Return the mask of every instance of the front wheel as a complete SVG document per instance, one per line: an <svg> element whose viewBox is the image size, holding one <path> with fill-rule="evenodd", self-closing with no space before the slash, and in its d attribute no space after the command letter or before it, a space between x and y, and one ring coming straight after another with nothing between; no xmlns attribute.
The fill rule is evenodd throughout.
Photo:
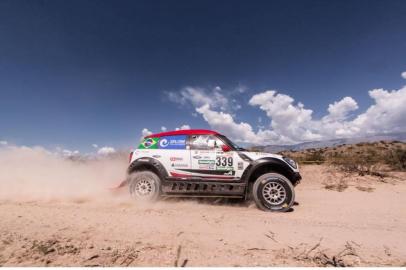
<svg viewBox="0 0 406 270"><path fill-rule="evenodd" d="M294 188L290 181L287 178L280 174L274 173L268 173L259 177L255 182L252 189L254 201L259 209L266 211L285 212L289 210L292 206L294 202L295 195Z"/></svg>
<svg viewBox="0 0 406 270"><path fill-rule="evenodd" d="M160 194L160 180L158 176L154 173L149 171L140 171L134 172L129 176L129 189L131 196L135 199L139 201L153 201L157 200Z"/></svg>

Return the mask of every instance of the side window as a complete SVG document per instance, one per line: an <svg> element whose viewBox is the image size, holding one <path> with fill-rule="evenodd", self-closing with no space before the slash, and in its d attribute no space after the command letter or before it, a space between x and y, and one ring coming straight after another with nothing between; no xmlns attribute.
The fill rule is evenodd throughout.
<svg viewBox="0 0 406 270"><path fill-rule="evenodd" d="M215 144L216 148L222 149L221 148L223 144L224 146L224 142L218 138L216 137L214 137L214 138L216 142Z"/></svg>
<svg viewBox="0 0 406 270"><path fill-rule="evenodd" d="M220 148L223 143L222 141L215 137L211 135L193 135L191 136L190 137L190 149L195 150L213 150L216 148Z"/></svg>

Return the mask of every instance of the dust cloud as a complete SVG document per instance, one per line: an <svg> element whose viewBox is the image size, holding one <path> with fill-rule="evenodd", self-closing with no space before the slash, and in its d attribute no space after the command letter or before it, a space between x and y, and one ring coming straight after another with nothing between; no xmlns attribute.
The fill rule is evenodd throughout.
<svg viewBox="0 0 406 270"><path fill-rule="evenodd" d="M116 186L119 182L125 178L125 173L128 165L125 156L102 156L89 159L73 160L62 157L48 151L41 147L7 147L5 148L0 148L0 200L28 201L33 200L91 200L107 198L112 194L110 188Z"/></svg>

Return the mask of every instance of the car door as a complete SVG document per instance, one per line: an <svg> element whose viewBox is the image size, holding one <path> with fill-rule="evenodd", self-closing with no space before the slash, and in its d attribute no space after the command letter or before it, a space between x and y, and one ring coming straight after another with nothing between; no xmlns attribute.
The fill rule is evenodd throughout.
<svg viewBox="0 0 406 270"><path fill-rule="evenodd" d="M234 151L224 152L222 149L223 142L215 136L211 135L192 135L189 140L191 160L191 168L190 172L193 176L211 180L222 179L233 179L235 174L234 165Z"/></svg>
<svg viewBox="0 0 406 270"><path fill-rule="evenodd" d="M157 154L158 160L164 163L164 165L171 177L181 177L184 169L191 169L189 145L188 147L187 143L187 135L175 135L173 136L166 136L160 137L157 146L158 149Z"/></svg>

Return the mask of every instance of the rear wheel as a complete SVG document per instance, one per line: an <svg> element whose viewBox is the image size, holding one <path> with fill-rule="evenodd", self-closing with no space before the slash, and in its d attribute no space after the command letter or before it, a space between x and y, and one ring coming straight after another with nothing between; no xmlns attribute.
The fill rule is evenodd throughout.
<svg viewBox="0 0 406 270"><path fill-rule="evenodd" d="M140 171L134 172L129 176L129 190L132 197L137 200L142 201L153 201L157 200L160 194L160 180L158 176L154 173L149 171Z"/></svg>
<svg viewBox="0 0 406 270"><path fill-rule="evenodd" d="M259 177L255 182L252 189L252 195L256 204L259 209L266 211L270 211L285 212L289 210L292 206L294 202L295 195L294 191L294 187L288 179L282 175L275 173L268 173Z"/></svg>

